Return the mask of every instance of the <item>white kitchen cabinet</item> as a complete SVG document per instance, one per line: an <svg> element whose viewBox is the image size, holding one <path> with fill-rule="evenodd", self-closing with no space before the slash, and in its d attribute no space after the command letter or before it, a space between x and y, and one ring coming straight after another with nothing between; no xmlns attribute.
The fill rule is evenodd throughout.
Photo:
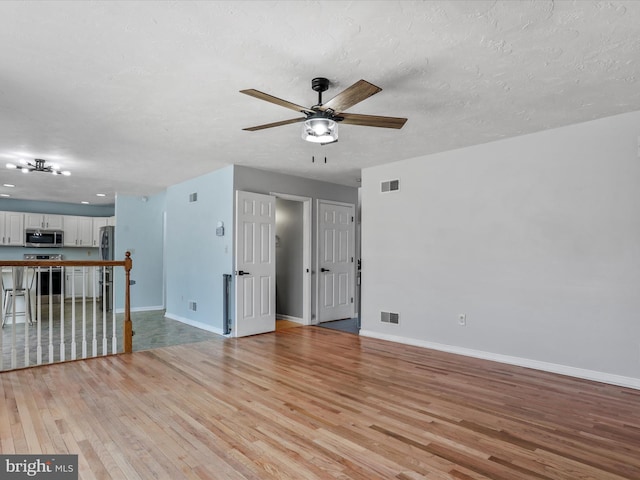
<svg viewBox="0 0 640 480"><path fill-rule="evenodd" d="M73 247L77 246L77 240L78 220L77 222L78 217L74 216L66 216L64 223L64 247Z"/></svg>
<svg viewBox="0 0 640 480"><path fill-rule="evenodd" d="M89 299L93 298L94 286L98 295L99 291L99 283L98 268L90 267L84 267L85 271L83 276L83 267L70 267L65 270L65 298L70 299L74 295L76 300L82 300L83 294L83 285L84 287L84 294L88 300Z"/></svg>
<svg viewBox="0 0 640 480"><path fill-rule="evenodd" d="M44 215L44 223L46 224L46 228L56 230L63 230L64 215Z"/></svg>
<svg viewBox="0 0 640 480"><path fill-rule="evenodd" d="M100 228L109 225L109 217L93 217L93 241L92 245L95 247L99 247L100 235L99 237L100 232Z"/></svg>
<svg viewBox="0 0 640 480"><path fill-rule="evenodd" d="M106 226L115 226L115 216L110 217L93 217L93 247L99 247L100 237L100 228Z"/></svg>
<svg viewBox="0 0 640 480"><path fill-rule="evenodd" d="M24 243L24 214L20 212L0 212L0 245L5 246L22 246Z"/></svg>
<svg viewBox="0 0 640 480"><path fill-rule="evenodd" d="M38 228L50 230L63 230L64 215L61 215L31 213L26 213L24 216L24 228Z"/></svg>
<svg viewBox="0 0 640 480"><path fill-rule="evenodd" d="M93 242L93 217L79 217L78 226L78 236L79 246L83 247L92 246Z"/></svg>
<svg viewBox="0 0 640 480"><path fill-rule="evenodd" d="M64 246L71 247L93 247L93 217L73 216L65 216L64 221Z"/></svg>

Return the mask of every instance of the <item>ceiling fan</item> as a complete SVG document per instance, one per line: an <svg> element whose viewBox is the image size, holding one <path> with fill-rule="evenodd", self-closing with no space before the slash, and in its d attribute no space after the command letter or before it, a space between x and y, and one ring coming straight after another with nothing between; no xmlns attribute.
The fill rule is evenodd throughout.
<svg viewBox="0 0 640 480"><path fill-rule="evenodd" d="M318 103L312 107L307 108L253 89L241 90L241 93L302 113L302 117L256 126L242 129L248 131L255 131L290 124L304 122L302 138L313 143L326 144L336 142L338 138L338 123L366 126L401 129L408 119L404 118L346 113L345 110L381 91L382 89L364 80L360 80L343 91L324 104L322 102L322 93L328 90L330 83L328 79L321 77L312 79L312 89L318 93Z"/></svg>

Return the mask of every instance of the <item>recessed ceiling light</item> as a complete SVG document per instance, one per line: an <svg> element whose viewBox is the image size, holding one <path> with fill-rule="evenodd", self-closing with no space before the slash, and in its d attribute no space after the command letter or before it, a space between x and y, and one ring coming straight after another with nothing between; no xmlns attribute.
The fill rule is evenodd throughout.
<svg viewBox="0 0 640 480"><path fill-rule="evenodd" d="M3 184L4 187L7 187L12 188L16 186L12 184L11 184Z"/></svg>
<svg viewBox="0 0 640 480"><path fill-rule="evenodd" d="M97 193L96 196L100 197L104 197L107 195L103 193Z"/></svg>
<svg viewBox="0 0 640 480"><path fill-rule="evenodd" d="M89 204L89 202L87 201L82 201L81 204Z"/></svg>
<svg viewBox="0 0 640 480"><path fill-rule="evenodd" d="M8 194L0 194L0 197L10 197L10 195Z"/></svg>

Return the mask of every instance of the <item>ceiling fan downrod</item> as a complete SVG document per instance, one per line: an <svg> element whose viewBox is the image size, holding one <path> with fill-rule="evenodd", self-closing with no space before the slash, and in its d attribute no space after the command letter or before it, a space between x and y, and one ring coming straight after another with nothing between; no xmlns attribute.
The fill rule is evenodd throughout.
<svg viewBox="0 0 640 480"><path fill-rule="evenodd" d="M329 87L329 79L322 77L317 77L312 80L312 89L318 93L318 102L317 106L322 106L322 92L327 91Z"/></svg>

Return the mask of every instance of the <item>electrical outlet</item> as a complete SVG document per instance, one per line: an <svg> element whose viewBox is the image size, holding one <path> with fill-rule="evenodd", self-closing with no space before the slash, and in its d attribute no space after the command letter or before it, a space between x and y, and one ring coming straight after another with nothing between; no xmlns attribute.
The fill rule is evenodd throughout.
<svg viewBox="0 0 640 480"><path fill-rule="evenodd" d="M466 326L466 314L459 314L458 317L458 324L461 326Z"/></svg>

